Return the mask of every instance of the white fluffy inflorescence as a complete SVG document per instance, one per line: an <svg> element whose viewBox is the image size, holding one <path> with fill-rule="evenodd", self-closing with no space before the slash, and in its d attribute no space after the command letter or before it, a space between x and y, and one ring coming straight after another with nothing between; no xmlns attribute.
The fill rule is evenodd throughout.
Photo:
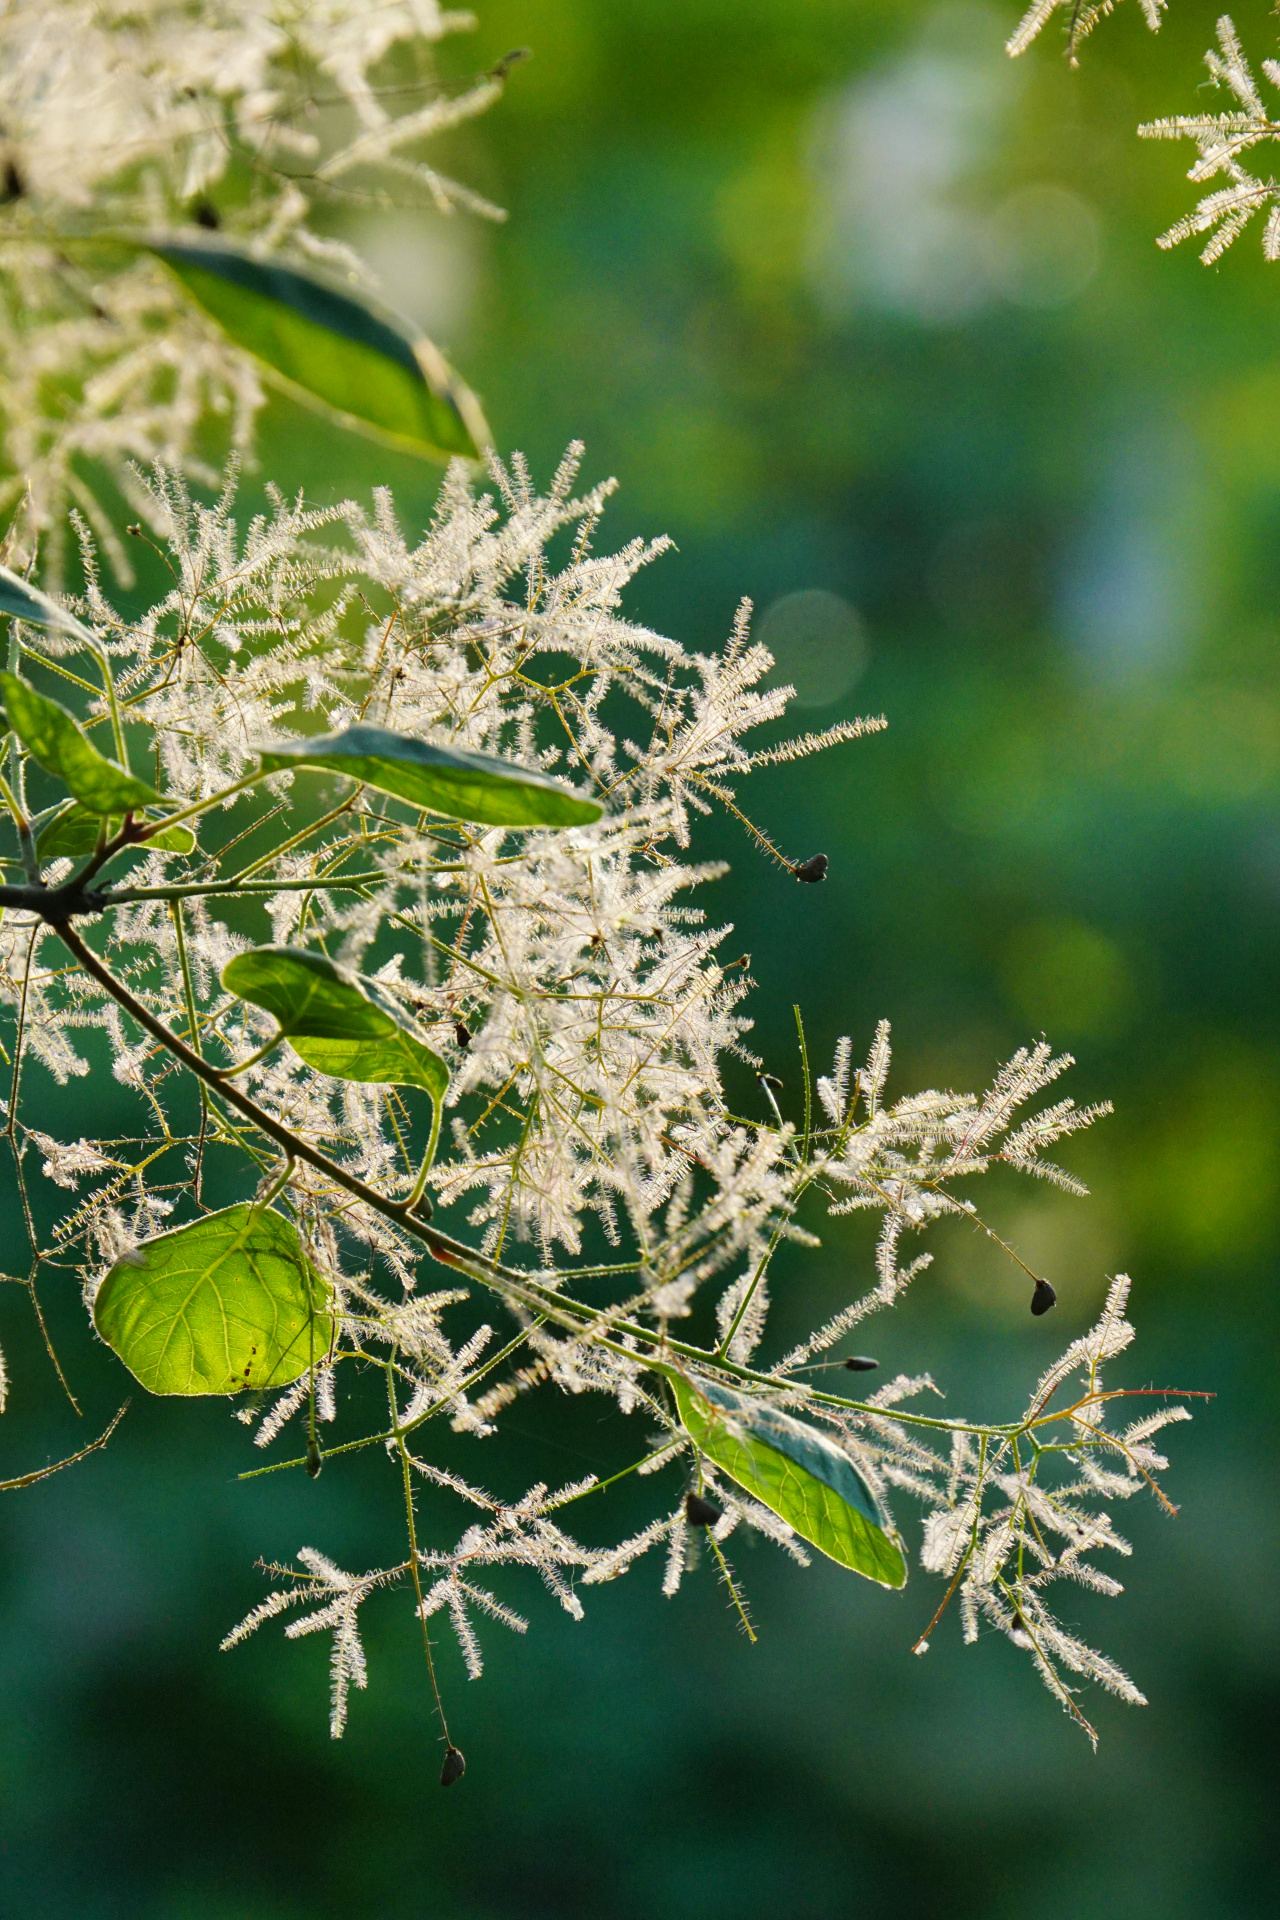
<svg viewBox="0 0 1280 1920"><path fill-rule="evenodd" d="M900 1241L945 1215L979 1220L963 1183L997 1163L1081 1190L1044 1152L1097 1114L1066 1099L1025 1112L1070 1062L1042 1043L1016 1053L982 1097L935 1091L890 1101L888 1028L855 1073L849 1040L813 1084L800 1025L804 1097L785 1121L766 1078L756 1115L733 1110L721 1075L733 1055L748 1063L747 968L690 894L721 872L689 851L699 816L724 809L792 884L824 877L826 857L784 855L742 807L740 785L755 770L855 739L878 718L779 741L787 696L743 609L722 652L700 654L624 618L623 591L664 542L596 551L606 485L575 496L576 447L544 493L518 460L450 470L427 531L406 535L388 494L322 511L279 496L243 531L209 431L243 449L262 398L258 365L203 320L141 249L140 235L221 225L242 249L365 276L358 259L307 223L315 197L399 195L494 214L423 160L421 142L493 100L502 70L451 96L432 78L431 46L468 19L425 0L325 0L301 10L280 0L0 0L0 506L19 506L0 549L12 613L37 559L57 581L68 527L80 543L80 625L12 626L9 668L73 708L92 741L141 768L197 836L164 852L130 814L60 901L73 863L33 843L26 790L53 770L9 733L4 811L27 882L5 887L0 992L12 1021L6 1124L32 1242L31 1299L44 1264L79 1266L90 1303L104 1270L162 1229L206 1213L205 1178L285 1213L333 1301L333 1342L275 1402L241 1410L263 1448L306 1419L308 1471L354 1369L385 1378L389 1426L345 1444L388 1451L405 1493L407 1558L354 1575L309 1546L227 1643L300 1604L286 1632L333 1631L333 1733L366 1674L358 1611L386 1587L409 1586L431 1658L430 1621L447 1615L472 1675L481 1669L476 1616L526 1626L488 1584L491 1569L532 1568L566 1609L660 1544L671 1594L704 1543L750 1632L746 1605L723 1545L747 1526L806 1564L806 1542L697 1446L678 1396L693 1381L732 1403L722 1431L745 1445L759 1416L861 1491L893 1585L901 1564L889 1499L908 1492L927 1507L924 1563L950 1579L970 1638L983 1619L1026 1650L1073 1714L1072 1674L1138 1697L1123 1675L1052 1621L1043 1594L1055 1578L1115 1591L1090 1555L1125 1549L1099 1505L1155 1482L1152 1435L1176 1410L1112 1430L1097 1368L1127 1342L1123 1285L1015 1421L988 1427L906 1406L934 1383L904 1374L862 1402L821 1389L825 1353L872 1312L893 1306L930 1256L901 1264ZM561 1511L598 1491L596 1478L503 1501L427 1457L434 1420L475 1441L500 1433L511 1401L542 1386L606 1396L648 1427L638 1475L678 1475L678 1491L636 1535L605 1548L579 1543ZM443 1147L424 1174L421 1094L315 1072L256 1007L221 986L225 964L268 937L351 969L449 1068ZM587 792L601 817L566 829L467 826L347 780L258 772L264 747L360 723L522 765ZM821 1202L834 1214L877 1211L883 1222L870 1283L783 1354L768 1354L770 1268L808 1245ZM59 1136L41 1074L67 1084L107 1056L137 1118L120 1137ZM132 578L105 500L115 488L157 550L172 584L141 618L120 614L101 585L97 555ZM471 1510L457 1538L420 1536L413 1493L427 1484ZM417 1178L461 1238L421 1219ZM680 1338L701 1299L715 1347ZM423 1285L428 1254L450 1271L443 1291Z"/></svg>
<svg viewBox="0 0 1280 1920"><path fill-rule="evenodd" d="M1196 186L1222 176L1227 183L1205 195L1194 210L1160 236L1159 244L1167 249L1190 237L1209 235L1200 257L1206 266L1214 263L1259 212L1269 209L1263 231L1263 255L1269 261L1280 259L1280 187L1274 178L1260 178L1243 165L1243 158L1262 143L1280 139L1280 121L1269 116L1229 15L1217 21L1218 49L1207 52L1204 60L1213 84L1234 94L1236 105L1224 112L1173 116L1142 125L1138 131L1143 138L1192 139L1200 151L1187 176ZM1263 73L1272 86L1280 86L1280 62L1268 58L1262 62Z"/></svg>
<svg viewBox="0 0 1280 1920"><path fill-rule="evenodd" d="M469 14L442 10L434 0L330 0L300 8L284 0L38 0L5 0L0 6L0 430L7 480L0 482L0 509L24 496L56 574L66 504L80 506L123 580L132 573L103 502L106 477L145 515L148 497L132 481L131 462L160 460L216 485L208 431L219 422L222 443L245 451L263 395L257 366L200 317L158 263L120 241L213 223L257 253L315 262L369 286L373 277L356 252L308 224L312 206L427 204L500 218L500 210L429 165L421 149L432 136L487 108L502 90L502 73L483 76L461 93L444 92L434 76L430 50L443 36L474 24Z"/></svg>
<svg viewBox="0 0 1280 1920"><path fill-rule="evenodd" d="M1230 15L1222 15L1216 25L1218 46L1204 55L1211 84L1234 96L1234 104L1223 111L1167 116L1140 125L1138 136L1149 139L1191 139L1199 152L1186 177L1198 187L1218 178L1225 182L1203 196L1195 208L1160 235L1157 243L1166 250L1187 239L1208 235L1200 256L1203 264L1213 265L1259 212L1266 212L1262 244L1267 261L1280 261L1280 183L1250 170L1244 159L1260 146L1280 139L1280 120L1269 114ZM1006 47L1012 57L1024 52L1058 12L1064 16L1068 52L1074 65L1077 46L1113 8L1114 0L1085 5L1079 0L1034 0ZM1168 0L1140 0L1147 27L1158 32ZM1273 87L1280 87L1280 61L1264 58L1261 71Z"/></svg>
<svg viewBox="0 0 1280 1920"><path fill-rule="evenodd" d="M226 961L263 938L316 948L371 978L450 1065L450 1128L430 1177L439 1211L464 1216L476 1250L444 1292L421 1292L422 1243L407 1226L300 1162L283 1196L339 1303L341 1336L328 1364L258 1414L264 1446L314 1403L321 1422L334 1417L342 1368L375 1360L393 1371L391 1444L411 1470L486 1512L452 1547L414 1541L408 1562L353 1577L309 1549L299 1574L245 1625L316 1595L324 1602L293 1630L334 1627L335 1731L364 1672L355 1613L370 1594L411 1577L424 1620L444 1611L478 1672L475 1613L523 1625L474 1575L500 1563L534 1567L575 1614L576 1586L611 1578L662 1542L671 1593L693 1549L683 1502L608 1551L582 1546L548 1516L596 1483L503 1504L422 1458L410 1438L434 1417L478 1438L501 1430L504 1407L541 1383L607 1395L651 1423L644 1472L696 1456L649 1358L669 1350L701 1291L715 1284L720 1347L702 1354L767 1406L799 1412L829 1432L880 1501L902 1488L930 1506L925 1563L957 1574L969 1627L982 1615L1028 1647L1064 1702L1063 1666L1105 1678L1113 1671L1052 1625L1040 1593L1051 1575L1108 1585L1081 1557L1117 1540L1079 1494L1133 1490L1094 1462L1108 1448L1145 1482L1158 1464L1138 1430L1112 1435L1094 1386L1059 1413L1048 1377L1022 1420L991 1430L902 1406L932 1382L902 1377L860 1404L820 1391L814 1362L871 1313L893 1305L929 1256L900 1265L899 1240L947 1214L978 1218L962 1184L996 1162L1083 1190L1043 1153L1098 1113L1065 1099L1022 1115L1070 1062L1041 1043L1014 1055L982 1098L935 1091L889 1102L887 1027L855 1073L847 1039L797 1122L730 1111L720 1075L727 1054L747 1059L746 968L687 895L721 870L687 858L692 817L722 805L794 873L741 808L740 782L754 767L852 739L882 721L846 721L820 736L755 748L748 736L781 720L789 690L762 686L773 664L741 615L722 655L699 655L622 617L622 590L658 546L595 551L606 486L575 496L576 448L543 494L516 460L480 494L459 465L420 541L405 538L388 497L320 512L282 500L239 536L230 484L211 506L194 501L172 472L149 481L151 519L164 528L173 588L140 620L119 616L104 593L82 528L87 590L78 606L133 727L146 730L157 786L180 808L233 788L273 736L371 722L442 745L500 755L572 781L604 802L600 821L563 830L474 828L415 814L373 790L276 774L205 813L194 853L147 852L108 889L101 952L116 976L170 1033L185 1034L295 1136L392 1198L413 1185L414 1104L395 1088L339 1083L269 1042L276 1023L219 986ZM275 1157L174 1068L93 978L67 972L55 929L13 909L0 927L0 987L17 1015L16 1051L63 1080L89 1071L78 1032L106 1029L117 1076L140 1100L136 1137L63 1141L29 1122L21 1075L11 1124L67 1199L46 1255L82 1260L86 1283L191 1202L214 1160L272 1181ZM770 1266L781 1249L815 1244L799 1213L822 1196L832 1214L872 1210L884 1216L873 1284L764 1369ZM721 1508L708 1545L741 1605L721 1543L743 1523L805 1560L791 1527L701 1460L696 1471ZM27 672L75 673L77 638L17 627ZM1081 1483L1054 1490L1043 1471L1061 1456ZM502 1338L476 1308L496 1296L511 1326ZM89 731L111 724L106 692L87 703ZM1065 1367L1106 1356L1076 1347Z"/></svg>
<svg viewBox="0 0 1280 1920"><path fill-rule="evenodd" d="M1076 49L1100 21L1114 10L1116 0L1033 0L1007 44L1006 51L1016 57L1027 49L1056 14L1061 14L1067 38L1068 52L1074 63ZM1140 0L1141 10L1147 26L1152 32L1158 31L1168 0Z"/></svg>

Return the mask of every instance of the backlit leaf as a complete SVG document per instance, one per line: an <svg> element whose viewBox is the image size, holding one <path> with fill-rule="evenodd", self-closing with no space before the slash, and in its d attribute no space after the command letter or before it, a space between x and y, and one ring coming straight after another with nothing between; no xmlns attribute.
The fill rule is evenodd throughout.
<svg viewBox="0 0 1280 1920"><path fill-rule="evenodd" d="M22 856L16 821L7 810L0 812L0 863L17 864L21 862ZM64 800L31 816L29 824L38 851L44 836L60 815L76 807L77 803ZM99 821L93 816L85 816L93 821L95 846Z"/></svg>
<svg viewBox="0 0 1280 1920"><path fill-rule="evenodd" d="M90 646L97 647L93 637L76 617L61 607L47 595L7 568L0 566L0 614L6 614L33 624L69 632Z"/></svg>
<svg viewBox="0 0 1280 1920"><path fill-rule="evenodd" d="M291 767L320 768L338 773L446 817L489 825L519 827L544 825L561 827L588 824L602 817L603 806L544 773L490 756L443 747L375 725L358 724L339 733L281 742L259 749L260 764L269 772Z"/></svg>
<svg viewBox="0 0 1280 1920"><path fill-rule="evenodd" d="M427 458L476 457L491 438L476 398L450 369L436 348L394 317L291 268L255 257L226 244L191 245L174 243L151 248L235 344L262 362L298 397L341 416L343 423Z"/></svg>
<svg viewBox="0 0 1280 1920"><path fill-rule="evenodd" d="M123 813L158 801L157 791L99 752L67 708L41 694L13 673L0 672L0 684L11 728L36 761L63 784L88 811L95 814Z"/></svg>
<svg viewBox="0 0 1280 1920"><path fill-rule="evenodd" d="M79 858L91 854L96 848L102 818L73 802L56 809L36 837L37 852L42 862L62 857ZM160 828L149 836L143 847L136 850L191 853L196 845L196 835L184 824ZM114 833L120 824L118 820L109 820L108 833Z"/></svg>
<svg viewBox="0 0 1280 1920"><path fill-rule="evenodd" d="M805 1540L841 1564L891 1588L902 1588L908 1575L902 1552L887 1533L875 1498L848 1456L820 1431L779 1410L763 1406L725 1388L700 1380L696 1388L675 1373L670 1375L682 1422L699 1449L731 1478L789 1524Z"/></svg>
<svg viewBox="0 0 1280 1920"><path fill-rule="evenodd" d="M449 1084L446 1063L415 1034L411 1020L374 982L345 973L324 955L282 946L266 946L237 955L223 968L222 983L227 990L274 1015L291 1046L313 1069L342 1079L383 1084L416 1085L427 1090L438 1110Z"/></svg>
<svg viewBox="0 0 1280 1920"><path fill-rule="evenodd" d="M306 1256L294 1226L275 1210L241 1203L148 1240L116 1262L100 1284L92 1311L97 1331L144 1387L154 1394L219 1395L284 1386L327 1358L333 1333L328 1289Z"/></svg>

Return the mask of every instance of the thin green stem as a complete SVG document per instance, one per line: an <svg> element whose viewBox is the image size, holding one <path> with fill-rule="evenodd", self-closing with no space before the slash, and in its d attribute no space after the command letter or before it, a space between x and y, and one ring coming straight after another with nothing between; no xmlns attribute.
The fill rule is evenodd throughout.
<svg viewBox="0 0 1280 1920"><path fill-rule="evenodd" d="M446 1745L451 1747L452 1743L436 1674L421 1584L419 1554L417 1543L410 1454L405 1444L399 1420L399 1412L393 1377L388 1369L387 1380L392 1428L402 1469L407 1528L410 1552L410 1572L416 1600L416 1611L420 1622L427 1665L436 1708Z"/></svg>
<svg viewBox="0 0 1280 1920"><path fill-rule="evenodd" d="M130 844L145 845L150 833L155 833L207 812L213 807L222 805L230 798L270 777L267 772L260 770L201 800L191 803L185 807L154 822L147 832L141 834Z"/></svg>
<svg viewBox="0 0 1280 1920"><path fill-rule="evenodd" d="M70 1456L44 1467L5 1481L0 1481L0 1492L17 1490L38 1483L79 1462L106 1445L128 1409L130 1402L126 1401L112 1419L104 1431L93 1441Z"/></svg>
<svg viewBox="0 0 1280 1920"><path fill-rule="evenodd" d="M170 901L170 912L174 929L181 971L190 1045L195 1053L200 1053L199 1023L181 905L176 901ZM198 1201L201 1195L204 1147L208 1128L209 1110L208 1092L203 1081L198 1081L201 1117L196 1153L195 1192Z"/></svg>
<svg viewBox="0 0 1280 1920"><path fill-rule="evenodd" d="M219 1070L223 1078L229 1078L243 1073L274 1051L285 1039L284 1031L279 1031L246 1059L231 1066Z"/></svg>
<svg viewBox="0 0 1280 1920"><path fill-rule="evenodd" d="M812 1090L806 1040L800 1006L796 1004L793 1009L797 1029L802 1068L804 1099L804 1127L801 1154L802 1161L808 1163L810 1146L812 1114Z"/></svg>
<svg viewBox="0 0 1280 1920"><path fill-rule="evenodd" d="M8 808L15 822L20 826L26 823L26 817L15 796L7 780L0 774L0 794Z"/></svg>
<svg viewBox="0 0 1280 1920"><path fill-rule="evenodd" d="M240 870L233 878L238 880L249 879L283 855L292 851L303 842L332 823L350 810L363 788L358 787L349 797L334 808L295 833L267 854L259 857Z"/></svg>
<svg viewBox="0 0 1280 1920"><path fill-rule="evenodd" d="M570 1495L557 1503L557 1509L606 1489L632 1474L642 1471L648 1465L670 1452L670 1443L665 1443L637 1461L602 1480L595 1480L593 1484Z"/></svg>
<svg viewBox="0 0 1280 1920"><path fill-rule="evenodd" d="M448 1394L440 1398L411 1421L401 1423L400 1432L407 1436L454 1404L459 1396L466 1393L513 1354L545 1320L541 1316L504 1345L502 1349L470 1374ZM396 1436L393 1429L369 1435L326 1449L326 1459L392 1442ZM248 1480L308 1465L305 1457L300 1457L241 1472L237 1479ZM353 1352L336 1355L336 1360L367 1360L368 1356ZM403 1377L416 1388L421 1382L400 1368Z"/></svg>
<svg viewBox="0 0 1280 1920"><path fill-rule="evenodd" d="M92 652L102 674L111 719L112 731L119 763L127 773L130 769L126 742L116 694L116 690L108 656L105 650L94 647Z"/></svg>
<svg viewBox="0 0 1280 1920"><path fill-rule="evenodd" d="M0 774L0 793L16 824L23 867L30 882L34 884L38 883L40 870L30 823L21 799L15 794L7 781ZM22 764L19 760L17 772L21 773Z"/></svg>
<svg viewBox="0 0 1280 1920"><path fill-rule="evenodd" d="M295 1162L293 1155L288 1155L281 1167L265 1189L258 1197L255 1204L257 1208L266 1208L287 1186L293 1174Z"/></svg>
<svg viewBox="0 0 1280 1920"><path fill-rule="evenodd" d="M421 1200L437 1150L442 1118L442 1103L432 1095L432 1124L429 1139L414 1187L405 1204L409 1210L415 1209Z"/></svg>
<svg viewBox="0 0 1280 1920"><path fill-rule="evenodd" d="M104 906L117 905L147 900L171 901L214 896L268 894L297 891L312 891L319 887L356 889L385 880L387 876L379 872L345 876L257 882L225 881L182 883L161 886L111 889L102 896Z"/></svg>

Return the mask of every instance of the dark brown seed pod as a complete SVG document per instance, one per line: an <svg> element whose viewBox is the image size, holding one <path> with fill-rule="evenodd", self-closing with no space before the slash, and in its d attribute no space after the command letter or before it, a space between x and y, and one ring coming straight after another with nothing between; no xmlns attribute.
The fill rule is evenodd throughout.
<svg viewBox="0 0 1280 1920"><path fill-rule="evenodd" d="M143 531L142 526L138 523L131 523L126 526L125 532L128 536L138 538L143 537Z"/></svg>
<svg viewBox="0 0 1280 1920"><path fill-rule="evenodd" d="M206 200L200 200L193 209L193 217L196 224L207 230L217 230L222 226L221 218L216 208Z"/></svg>
<svg viewBox="0 0 1280 1920"><path fill-rule="evenodd" d="M847 1357L844 1363L845 1368L851 1372L860 1373L876 1370L879 1364L877 1359L867 1356L855 1355Z"/></svg>
<svg viewBox="0 0 1280 1920"><path fill-rule="evenodd" d="M447 1748L440 1775L440 1783L442 1787L450 1787L463 1777L466 1769L466 1763L463 1753L451 1744Z"/></svg>
<svg viewBox="0 0 1280 1920"><path fill-rule="evenodd" d="M532 57L530 48L520 47L508 51L490 71L489 78L499 82L504 81L512 68Z"/></svg>
<svg viewBox="0 0 1280 1920"><path fill-rule="evenodd" d="M317 1479L322 1469L322 1456L318 1441L312 1436L308 1436L306 1447L306 1470L310 1478Z"/></svg>
<svg viewBox="0 0 1280 1920"><path fill-rule="evenodd" d="M1037 1279L1030 1305L1031 1314L1038 1317L1049 1311L1056 1303L1056 1291L1047 1280Z"/></svg>
<svg viewBox="0 0 1280 1920"><path fill-rule="evenodd" d="M828 855L819 853L793 867L792 871L797 881L808 883L816 883L826 880L829 864Z"/></svg>
<svg viewBox="0 0 1280 1920"><path fill-rule="evenodd" d="M723 1510L714 1502L690 1490L685 1497L685 1514L690 1525L700 1527L709 1528L717 1523L723 1516Z"/></svg>
<svg viewBox="0 0 1280 1920"><path fill-rule="evenodd" d="M459 1048L464 1051L468 1050L473 1036L467 1026L459 1020L455 1025L454 1033L456 1042Z"/></svg>

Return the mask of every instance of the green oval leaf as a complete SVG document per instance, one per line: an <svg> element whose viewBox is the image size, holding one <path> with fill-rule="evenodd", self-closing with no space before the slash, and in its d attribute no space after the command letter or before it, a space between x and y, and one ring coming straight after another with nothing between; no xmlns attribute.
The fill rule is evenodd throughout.
<svg viewBox="0 0 1280 1920"><path fill-rule="evenodd" d="M7 810L0 814L0 863L16 864L21 863L22 855L16 821ZM38 853L45 834L61 814L76 806L76 802L62 800L30 817L29 824ZM96 845L98 821L94 818L94 837L92 845Z"/></svg>
<svg viewBox="0 0 1280 1920"><path fill-rule="evenodd" d="M333 1334L328 1288L308 1260L293 1224L276 1211L241 1203L144 1242L110 1268L95 1297L92 1317L99 1334L146 1389L157 1395L225 1395L284 1386L327 1357Z"/></svg>
<svg viewBox="0 0 1280 1920"><path fill-rule="evenodd" d="M286 741L257 749L260 762L266 772L305 767L334 771L427 810L451 818L493 826L571 826L589 824L602 817L603 805L543 773L491 756L442 747L374 725L357 724L339 733Z"/></svg>
<svg viewBox="0 0 1280 1920"><path fill-rule="evenodd" d="M383 1084L415 1085L426 1089L438 1110L448 1088L448 1071L444 1061L416 1035L410 1018L371 981L345 973L324 955L282 946L265 946L236 956L222 969L222 984L228 991L274 1015L291 1046L313 1069L342 1079Z"/></svg>
<svg viewBox="0 0 1280 1920"><path fill-rule="evenodd" d="M824 1434L780 1410L758 1404L727 1389L699 1380L696 1390L684 1377L670 1374L682 1423L700 1450L737 1483L786 1521L801 1537L840 1564L892 1589L904 1587L908 1572L902 1552L887 1533L876 1500L849 1457Z"/></svg>
<svg viewBox="0 0 1280 1920"><path fill-rule="evenodd" d="M13 673L0 672L0 685L12 729L36 761L59 780L88 811L95 814L123 813L158 801L160 796L151 787L99 752L67 708L41 694Z"/></svg>
<svg viewBox="0 0 1280 1920"><path fill-rule="evenodd" d="M58 858L80 858L95 852L103 816L90 813L77 802L63 800L31 817L30 824L38 858L43 863ZM151 850L180 853L193 852L197 837L186 825L161 826L145 843L122 849L119 858ZM11 815L0 812L0 864L18 864L22 858L16 825ZM108 833L118 829L119 819L108 819Z"/></svg>
<svg viewBox="0 0 1280 1920"><path fill-rule="evenodd" d="M300 398L341 416L344 423L427 458L476 457L491 437L477 401L430 342L416 336L395 317L292 268L260 259L229 245L165 244L150 247L179 279L191 297L223 329L234 344L255 356Z"/></svg>
<svg viewBox="0 0 1280 1920"><path fill-rule="evenodd" d="M78 619L38 589L7 568L0 566L0 612L46 628L61 629L74 635L86 644L96 649L97 644L91 634Z"/></svg>
<svg viewBox="0 0 1280 1920"><path fill-rule="evenodd" d="M93 853L97 845L102 816L89 812L77 802L70 802L54 810L46 825L36 832L37 856L43 861L59 858L79 858ZM197 844L195 834L185 825L180 824L155 830L139 848L122 851L155 851L191 853ZM109 833L118 829L118 821L110 820Z"/></svg>
<svg viewBox="0 0 1280 1920"><path fill-rule="evenodd" d="M88 811L77 800L63 803L44 817L45 825L32 824L37 854L41 862L61 858L79 858L95 852L103 821L102 816Z"/></svg>

